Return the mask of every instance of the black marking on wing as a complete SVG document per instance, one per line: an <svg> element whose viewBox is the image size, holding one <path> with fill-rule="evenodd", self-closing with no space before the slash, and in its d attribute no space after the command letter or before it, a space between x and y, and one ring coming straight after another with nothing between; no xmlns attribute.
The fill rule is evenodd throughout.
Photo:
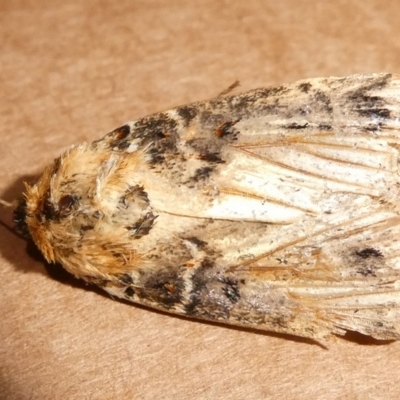
<svg viewBox="0 0 400 400"><path fill-rule="evenodd" d="M194 174L190 179L196 182L207 180L209 178L213 171L213 168L211 167L205 166L207 167L202 167L196 170Z"/></svg>
<svg viewBox="0 0 400 400"><path fill-rule="evenodd" d="M143 275L141 284L139 288L136 288L136 293L139 297L154 303L161 305L166 309L171 309L177 304L183 304L183 298L184 284L182 276L179 273L179 269L173 268L166 268L164 269L160 269L150 274Z"/></svg>
<svg viewBox="0 0 400 400"><path fill-rule="evenodd" d="M180 117L182 118L184 126L187 127L189 126L193 119L197 116L198 112L198 108L194 105L192 106L184 106L177 108L177 112Z"/></svg>
<svg viewBox="0 0 400 400"><path fill-rule="evenodd" d="M232 278L233 277L227 277L223 276L218 279L222 284L223 282L224 286L222 287L222 291L231 302L232 303L237 303L240 299L240 292L238 282L237 280Z"/></svg>
<svg viewBox="0 0 400 400"><path fill-rule="evenodd" d="M303 82L305 83L301 83L298 87L302 92L307 93L309 92L312 87L312 84L308 82Z"/></svg>
<svg viewBox="0 0 400 400"><path fill-rule="evenodd" d="M377 249L370 247L368 247L361 250L356 251L356 255L364 259L370 258L383 257L383 255L381 251Z"/></svg>
<svg viewBox="0 0 400 400"><path fill-rule="evenodd" d="M349 93L347 97L351 104L353 104L353 110L358 114L365 117L384 119L390 118L391 114L389 109L386 108L387 102L382 98L378 96L370 95L371 91L382 89L386 86L392 75L388 74L372 80L370 84L365 84L361 87Z"/></svg>
<svg viewBox="0 0 400 400"><path fill-rule="evenodd" d="M129 125L124 125L109 133L107 136L110 137L109 141L110 147L116 150L122 151L127 149L130 145L129 136L131 132Z"/></svg>
<svg viewBox="0 0 400 400"><path fill-rule="evenodd" d="M127 227L132 233L132 237L135 239L139 239L144 236L149 234L151 229L154 225L155 221L158 217L159 216L152 213L153 212L148 212L143 216L134 224Z"/></svg>

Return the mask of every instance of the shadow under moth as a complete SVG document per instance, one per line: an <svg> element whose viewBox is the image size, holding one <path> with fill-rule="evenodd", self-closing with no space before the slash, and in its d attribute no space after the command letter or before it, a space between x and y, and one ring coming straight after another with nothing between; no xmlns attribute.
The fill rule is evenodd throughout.
<svg viewBox="0 0 400 400"><path fill-rule="evenodd" d="M130 122L107 134L102 139L72 147L48 166L36 184L26 186L25 194L14 213L17 229L32 239L49 262L58 263L78 278L98 285L113 296L176 314L235 325L319 339L354 331L380 339L400 339L400 188L399 169L400 147L400 77L388 73L305 80L282 86L257 89L238 95L221 95L209 101L193 103Z"/></svg>

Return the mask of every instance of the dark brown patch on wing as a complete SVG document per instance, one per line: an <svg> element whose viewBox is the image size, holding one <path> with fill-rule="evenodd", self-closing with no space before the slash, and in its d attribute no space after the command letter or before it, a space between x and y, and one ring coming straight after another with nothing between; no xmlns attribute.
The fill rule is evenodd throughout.
<svg viewBox="0 0 400 400"><path fill-rule="evenodd" d="M209 163L224 163L226 162L222 159L220 154L215 152L206 152L202 154L201 153L199 157L200 159Z"/></svg>
<svg viewBox="0 0 400 400"><path fill-rule="evenodd" d="M207 246L207 242L204 241L199 239L199 238L193 236L186 239L196 245L199 249L202 249L206 247Z"/></svg>
<svg viewBox="0 0 400 400"><path fill-rule="evenodd" d="M127 273L125 273L119 276L119 281L124 285L129 285L133 284L133 280L131 275Z"/></svg>
<svg viewBox="0 0 400 400"><path fill-rule="evenodd" d="M354 257L350 257L354 259L354 264L356 268L356 272L361 275L365 277L369 276L373 277L377 276L378 272L385 264L385 260L383 255L380 250L370 247L368 247L363 249L354 251Z"/></svg>
<svg viewBox="0 0 400 400"><path fill-rule="evenodd" d="M185 310L188 315L202 315L206 314L209 318L213 319L214 317L209 315L209 310L208 312L207 307L203 307L203 298L207 297L208 285L210 281L208 274L210 272L214 269L215 265L213 261L209 259L202 260L201 266L197 268L191 279L192 281L192 290L189 294L189 302L185 305Z"/></svg>
<svg viewBox="0 0 400 400"><path fill-rule="evenodd" d="M116 150L122 151L128 148L130 144L129 138L128 138L131 132L129 125L124 125L114 130L105 136L108 138L108 139L110 147Z"/></svg>
<svg viewBox="0 0 400 400"><path fill-rule="evenodd" d="M308 93L311 88L312 88L312 84L308 82L303 82L305 83L301 83L298 87L302 92L307 93Z"/></svg>
<svg viewBox="0 0 400 400"><path fill-rule="evenodd" d="M155 142L172 136L172 132L176 132L177 122L173 119L166 113L159 113L136 121L136 123L132 132L134 134L134 138L142 139L142 143L143 145L151 142Z"/></svg>
<svg viewBox="0 0 400 400"><path fill-rule="evenodd" d="M356 251L356 255L360 257L365 259L373 257L383 257L383 255L381 251L377 249L369 247L358 251Z"/></svg>
<svg viewBox="0 0 400 400"><path fill-rule="evenodd" d="M302 124L295 122L291 123L286 126L286 129L293 130L299 130L306 129L308 126L309 125L308 122L302 123Z"/></svg>
<svg viewBox="0 0 400 400"><path fill-rule="evenodd" d="M298 110L300 114L307 115L310 113L323 113L329 116L332 114L333 110L331 98L328 94L320 90L310 91L310 99L312 102L311 107L306 110Z"/></svg>
<svg viewBox="0 0 400 400"><path fill-rule="evenodd" d="M322 131L331 131L332 129L332 125L323 123L318 125L318 129Z"/></svg>
<svg viewBox="0 0 400 400"><path fill-rule="evenodd" d="M219 278L219 281L225 285L221 288L223 292L229 300L233 303L237 303L239 300L241 296L240 297L240 292L238 282L237 280L231 277L226 277L224 276Z"/></svg>
<svg viewBox="0 0 400 400"><path fill-rule="evenodd" d="M140 287L136 289L136 294L141 298L158 304L166 309L171 309L177 304L181 304L183 301L182 295L184 288L184 281L175 268L164 268L150 274L143 275L142 281Z"/></svg>
<svg viewBox="0 0 400 400"><path fill-rule="evenodd" d="M209 167L204 167L197 169L194 174L191 178L191 180L196 181L194 182L204 181L208 179L213 171L213 168Z"/></svg>
<svg viewBox="0 0 400 400"><path fill-rule="evenodd" d="M375 90L384 88L386 86L392 75L388 74L378 78L372 79L370 83L366 83L360 88L349 93L347 97L352 106L352 109L361 116L379 119L386 119L391 117L390 109L386 108L388 102L378 96L370 95L370 92Z"/></svg>
<svg viewBox="0 0 400 400"><path fill-rule="evenodd" d="M130 286L126 288L124 292L126 296L130 298L134 296L135 294L135 293L134 289Z"/></svg>
<svg viewBox="0 0 400 400"><path fill-rule="evenodd" d="M239 119L238 119L234 121L228 121L223 123L219 126L217 128L215 131L215 135L220 138L230 135L233 136L233 140L237 138L237 130L234 130L234 126L238 121L239 123Z"/></svg>
<svg viewBox="0 0 400 400"><path fill-rule="evenodd" d="M198 112L198 108L195 106L184 106L177 108L177 114L182 118L184 126L188 127L193 119L197 116Z"/></svg>
<svg viewBox="0 0 400 400"><path fill-rule="evenodd" d="M150 211L143 216L134 224L127 227L132 233L133 240L134 239L139 239L146 235L148 235L150 232L155 223L155 220L159 217Z"/></svg>
<svg viewBox="0 0 400 400"><path fill-rule="evenodd" d="M215 263L212 258L205 258L202 263L194 272L191 279L192 289L189 295L189 302L185 305L185 310L188 315L205 318L211 320L228 320L235 305L241 300L240 287L243 283L239 281L232 275L227 275L222 272L218 272Z"/></svg>

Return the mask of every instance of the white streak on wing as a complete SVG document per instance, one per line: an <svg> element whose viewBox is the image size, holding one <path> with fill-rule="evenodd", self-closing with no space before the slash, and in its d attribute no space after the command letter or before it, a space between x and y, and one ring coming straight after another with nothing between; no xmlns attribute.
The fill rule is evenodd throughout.
<svg viewBox="0 0 400 400"><path fill-rule="evenodd" d="M356 166L349 163L336 161L317 156L310 153L305 153L293 147L281 147L283 148L265 149L251 149L251 154L264 160L265 163L276 163L288 169L302 173L305 179L309 175L325 179L349 184L356 187L361 187L372 188L385 186L382 182L389 179L392 173L384 170Z"/></svg>
<svg viewBox="0 0 400 400"><path fill-rule="evenodd" d="M205 216L207 217L219 219L230 219L250 221L266 222L280 224L288 224L293 222L300 218L304 213L299 210L270 202L242 196L221 194L218 200L214 201L211 207L205 210Z"/></svg>
<svg viewBox="0 0 400 400"><path fill-rule="evenodd" d="M285 206L299 209L314 214L320 212L321 208L316 204L316 200L324 189L322 187L318 190L302 187L294 184L288 180L283 180L275 174L269 173L265 173L260 169L252 171L244 171L241 169L232 171L231 175L228 180L237 189L244 192L249 192L254 194L259 197L263 198L267 201L270 200L276 203L280 203ZM268 179L264 178L268 175ZM221 186L224 184L221 181Z"/></svg>

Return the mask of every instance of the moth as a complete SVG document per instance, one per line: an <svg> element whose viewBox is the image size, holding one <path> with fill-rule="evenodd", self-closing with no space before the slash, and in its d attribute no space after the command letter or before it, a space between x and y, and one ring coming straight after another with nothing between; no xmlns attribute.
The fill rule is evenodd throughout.
<svg viewBox="0 0 400 400"><path fill-rule="evenodd" d="M168 312L206 320L296 335L319 340L354 331L379 339L400 339L400 193L399 170L400 146L400 77L388 73L304 80L281 86L257 89L241 94L225 94L208 101L189 104L130 122L105 135L102 139L72 147L48 166L35 184L28 186L14 214L18 230L31 238L49 263L59 263L74 276L99 286L113 296Z"/></svg>

